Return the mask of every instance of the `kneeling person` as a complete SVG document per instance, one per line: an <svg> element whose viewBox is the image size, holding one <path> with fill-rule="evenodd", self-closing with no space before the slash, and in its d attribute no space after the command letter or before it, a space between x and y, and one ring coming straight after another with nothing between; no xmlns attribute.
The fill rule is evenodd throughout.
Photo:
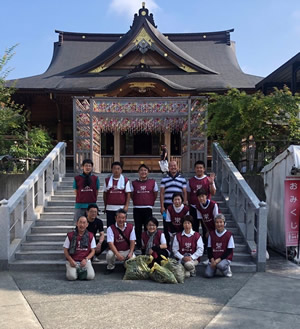
<svg viewBox="0 0 300 329"><path fill-rule="evenodd" d="M133 257L135 257L134 250L136 237L134 227L131 223L126 223L127 216L127 212L123 209L119 209L116 213L116 223L110 226L107 230L107 241L110 249L106 255L107 265L107 269L106 274L109 274L113 272L115 267L115 260L124 261Z"/></svg>
<svg viewBox="0 0 300 329"><path fill-rule="evenodd" d="M205 276L209 278L213 277L215 274L218 268L225 277L231 277L232 273L230 268L230 264L233 256L234 242L233 237L231 232L225 229L225 218L223 214L218 214L215 218L215 224L216 230L210 232L208 239L208 246L207 251L208 255L209 263L206 268L205 272Z"/></svg>
<svg viewBox="0 0 300 329"><path fill-rule="evenodd" d="M164 233L163 234L161 230L158 230L158 222L156 218L155 217L151 217L146 221L146 225L147 231L142 233L142 253L146 255L150 255L154 258L154 262L156 262L159 264L162 259L161 256L162 255L166 257L169 257L169 253L167 249L167 244L166 239Z"/></svg>
<svg viewBox="0 0 300 329"><path fill-rule="evenodd" d="M203 254L203 242L200 233L196 232L192 229L193 221L193 217L187 214L182 220L184 231L177 233L174 239L172 251L173 251L175 257L181 261L185 268L185 276L187 277L192 276L196 276L196 270L195 266L200 262L200 258Z"/></svg>
<svg viewBox="0 0 300 329"><path fill-rule="evenodd" d="M80 277L80 272L83 273L84 278L88 280L94 279L95 273L91 263L91 258L94 257L96 244L93 234L87 231L88 223L86 216L82 216L77 219L76 228L73 232L69 232L63 245L64 249L64 253L67 260L66 265L66 278L69 280L75 280Z"/></svg>

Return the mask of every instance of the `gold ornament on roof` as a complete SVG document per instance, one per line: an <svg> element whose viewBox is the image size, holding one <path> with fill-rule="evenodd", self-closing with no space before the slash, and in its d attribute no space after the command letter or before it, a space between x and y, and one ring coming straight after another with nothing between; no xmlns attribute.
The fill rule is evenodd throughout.
<svg viewBox="0 0 300 329"><path fill-rule="evenodd" d="M88 72L91 73L97 73L101 72L107 68L104 63L103 65L102 63L102 65Z"/></svg>
<svg viewBox="0 0 300 329"><path fill-rule="evenodd" d="M131 82L133 83L129 83L129 87L132 88L155 88L155 85L157 84L150 82Z"/></svg>
<svg viewBox="0 0 300 329"><path fill-rule="evenodd" d="M185 64L181 64L180 68L185 71L188 72L197 72L197 71L186 65Z"/></svg>
<svg viewBox="0 0 300 329"><path fill-rule="evenodd" d="M149 45L150 43L150 47L154 42L154 41L149 35L143 27L137 36L133 41L133 42L136 46L143 40L145 40Z"/></svg>

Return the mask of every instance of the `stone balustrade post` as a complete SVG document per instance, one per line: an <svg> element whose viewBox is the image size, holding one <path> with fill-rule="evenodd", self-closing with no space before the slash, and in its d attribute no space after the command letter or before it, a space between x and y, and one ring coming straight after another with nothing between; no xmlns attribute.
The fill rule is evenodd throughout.
<svg viewBox="0 0 300 329"><path fill-rule="evenodd" d="M260 272L264 272L266 268L266 257L267 235L267 206L265 202L260 202L259 205L260 207L258 211L257 235L257 252L256 257L257 271Z"/></svg>
<svg viewBox="0 0 300 329"><path fill-rule="evenodd" d="M8 267L9 250L10 242L10 216L9 212L8 201L4 198L0 203L0 270L6 270Z"/></svg>

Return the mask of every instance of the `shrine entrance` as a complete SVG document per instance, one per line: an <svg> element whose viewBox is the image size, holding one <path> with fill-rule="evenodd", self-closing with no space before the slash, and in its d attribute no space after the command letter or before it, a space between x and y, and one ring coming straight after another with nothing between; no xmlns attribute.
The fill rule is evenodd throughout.
<svg viewBox="0 0 300 329"><path fill-rule="evenodd" d="M206 98L200 98L144 98L116 98L75 97L73 102L74 128L74 169L77 173L84 158L89 158L93 159L95 172L110 172L112 161L122 161L124 171L136 171L140 163L145 163L153 171L159 171L160 145L165 144L169 152L169 160L175 160L180 170L186 172L193 170L194 161L201 160L206 162L207 156L206 125Z"/></svg>

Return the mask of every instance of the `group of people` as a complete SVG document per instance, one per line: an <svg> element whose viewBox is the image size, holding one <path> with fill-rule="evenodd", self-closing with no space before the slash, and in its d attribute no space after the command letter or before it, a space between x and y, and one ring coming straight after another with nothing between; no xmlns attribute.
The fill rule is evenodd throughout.
<svg viewBox="0 0 300 329"><path fill-rule="evenodd" d="M162 256L175 258L184 265L186 277L196 275L196 266L204 252L207 252L208 262L205 272L205 277L213 277L218 269L226 276L232 276L230 265L232 258L234 246L233 236L225 227L225 216L219 213L218 205L210 197L216 193L213 172L208 177L205 173L205 164L201 161L195 162L195 176L187 181L179 172L176 161L169 161L169 172L162 178L160 186L160 210L163 220L163 231L158 229L158 220L153 215L152 210L158 195L158 186L155 180L148 177L149 169L145 164L141 164L138 169L138 179L131 182L122 173L122 163L113 161L111 175L105 179L103 190L104 211L107 219L107 240L105 240L103 222L97 217L99 210L96 204L100 185L99 178L92 174L93 164L91 160L87 159L82 162L83 173L75 177L73 187L76 195L75 212L76 229L72 232L68 233L64 245L64 251L66 258L67 280L76 280L84 272L84 278L93 279L95 274L91 261L97 261L100 254L107 249L106 257L107 267L105 274L114 272L116 259L122 262L128 259L136 257L137 250L147 255L152 255L155 262L160 263ZM127 222L127 215L130 199L132 199L134 224ZM198 232L201 223L202 235Z"/></svg>

